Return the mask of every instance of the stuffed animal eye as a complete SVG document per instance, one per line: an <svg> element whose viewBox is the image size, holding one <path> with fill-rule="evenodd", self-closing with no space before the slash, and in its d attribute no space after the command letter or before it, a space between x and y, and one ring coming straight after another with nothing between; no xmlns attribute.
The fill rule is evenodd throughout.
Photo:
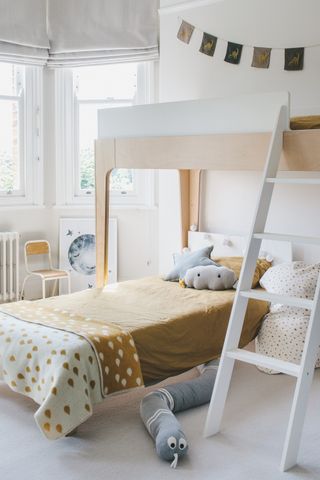
<svg viewBox="0 0 320 480"><path fill-rule="evenodd" d="M218 278L221 278L221 274L218 274Z"/></svg>
<svg viewBox="0 0 320 480"><path fill-rule="evenodd" d="M187 443L185 439L181 438L179 440L179 446L180 450L184 450L187 446Z"/></svg>
<svg viewBox="0 0 320 480"><path fill-rule="evenodd" d="M198 273L197 276L200 277L200 273Z"/></svg>
<svg viewBox="0 0 320 480"><path fill-rule="evenodd" d="M168 438L167 442L169 447L172 449L176 448L177 442L176 438L172 436Z"/></svg>

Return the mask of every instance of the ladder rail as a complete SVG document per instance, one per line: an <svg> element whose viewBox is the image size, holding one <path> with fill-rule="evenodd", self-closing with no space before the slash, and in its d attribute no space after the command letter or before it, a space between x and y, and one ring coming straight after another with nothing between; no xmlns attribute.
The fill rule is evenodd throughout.
<svg viewBox="0 0 320 480"><path fill-rule="evenodd" d="M314 374L320 340L320 276L319 276L314 297L314 307L311 314L307 331L300 367L300 373L297 380L285 440L280 467L281 471L286 471L296 464L305 417L307 408L307 404Z"/></svg>
<svg viewBox="0 0 320 480"><path fill-rule="evenodd" d="M238 347L248 302L248 299L240 295L241 290L247 290L251 288L252 280L261 244L261 239L254 239L253 235L264 230L274 187L274 183L267 183L266 178L275 177L280 161L283 145L283 132L286 126L287 112L287 107L282 105L277 113L268 151L266 164L264 170L260 193L249 238L250 240L247 247L235 297L233 304L218 371L210 403L204 430L205 437L215 434L219 431L226 399L229 388L235 360L227 357L226 352L229 350L233 350Z"/></svg>
<svg viewBox="0 0 320 480"><path fill-rule="evenodd" d="M223 348L219 367L208 411L204 432L205 436L213 435L219 431L227 395L229 388L235 360L239 360L251 364L277 368L284 373L297 377L297 380L282 455L280 468L283 472L296 464L297 458L306 412L309 393L311 388L320 341L320 275L319 275L313 300L270 294L266 292L256 292L251 289L251 283L262 239L271 238L281 241L288 241L319 245L320 239L293 235L265 233L266 222L270 207L274 185L278 183L308 184L320 184L320 179L284 179L276 177L279 166L283 143L283 135L286 119L286 107L282 106L279 111L273 131L263 176L263 180L243 264ZM300 365L245 351L238 348L249 298L255 298L259 300L279 301L284 300L285 304L310 309L311 313Z"/></svg>

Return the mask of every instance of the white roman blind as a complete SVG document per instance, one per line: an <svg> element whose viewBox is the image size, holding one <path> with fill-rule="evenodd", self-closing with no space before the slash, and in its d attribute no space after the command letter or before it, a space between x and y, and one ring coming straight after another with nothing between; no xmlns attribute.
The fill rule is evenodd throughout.
<svg viewBox="0 0 320 480"><path fill-rule="evenodd" d="M157 16L158 0L20 0L0 0L0 61L7 61L32 64L41 64L56 67L69 67L155 59L158 55L158 20Z"/></svg>
<svg viewBox="0 0 320 480"><path fill-rule="evenodd" d="M105 63L124 61L128 59L137 61L147 59L155 58L158 54L157 24L158 24L157 16L158 0L50 0L48 4L48 32L50 40L50 65L77 65Z"/></svg>
<svg viewBox="0 0 320 480"><path fill-rule="evenodd" d="M44 65L47 61L48 57L49 41L47 33L47 14L46 1L42 0L0 0L0 61L6 61L16 63L24 63L34 65Z"/></svg>

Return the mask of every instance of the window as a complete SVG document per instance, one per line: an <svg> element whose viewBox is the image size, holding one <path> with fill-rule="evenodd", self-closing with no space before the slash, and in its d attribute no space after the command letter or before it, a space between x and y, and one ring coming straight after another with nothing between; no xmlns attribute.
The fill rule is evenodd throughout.
<svg viewBox="0 0 320 480"><path fill-rule="evenodd" d="M40 110L40 93L37 89L41 89L39 68L20 66L8 63L0 63L0 205L40 203L41 199L41 187L38 182L41 168L40 155L40 126L39 122Z"/></svg>
<svg viewBox="0 0 320 480"><path fill-rule="evenodd" d="M150 102L151 80L152 65L148 62L138 63L117 64L89 67L79 67L72 70L57 71L57 98L60 105L60 114L66 114L65 120L58 114L58 133L60 130L60 142L62 146L59 156L66 159L64 163L61 159L61 167L67 169L65 185L58 188L57 196L63 199L65 203L83 204L93 202L95 185L94 170L94 141L98 136L98 110L102 108L115 108ZM112 172L110 185L111 195L111 202L115 204L143 204L150 203L150 194L151 174L130 169L119 169ZM63 108L63 96L65 106Z"/></svg>

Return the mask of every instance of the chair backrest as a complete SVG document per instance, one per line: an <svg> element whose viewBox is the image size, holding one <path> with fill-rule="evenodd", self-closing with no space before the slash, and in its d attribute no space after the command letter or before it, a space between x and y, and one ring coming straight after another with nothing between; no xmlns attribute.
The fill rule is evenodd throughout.
<svg viewBox="0 0 320 480"><path fill-rule="evenodd" d="M38 255L48 255L49 265L51 269L52 267L51 256L51 251L49 242L46 240L35 240L33 241L27 241L25 244L24 248L25 258L25 262L26 270L29 272L27 257L29 256Z"/></svg>

